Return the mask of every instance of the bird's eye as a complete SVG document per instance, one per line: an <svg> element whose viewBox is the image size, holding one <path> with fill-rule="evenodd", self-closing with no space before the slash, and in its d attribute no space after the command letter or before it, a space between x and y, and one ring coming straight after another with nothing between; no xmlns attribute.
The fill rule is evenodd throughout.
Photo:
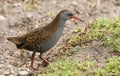
<svg viewBox="0 0 120 76"><path fill-rule="evenodd" d="M72 16L74 15L70 13L69 15L68 13L68 16Z"/></svg>

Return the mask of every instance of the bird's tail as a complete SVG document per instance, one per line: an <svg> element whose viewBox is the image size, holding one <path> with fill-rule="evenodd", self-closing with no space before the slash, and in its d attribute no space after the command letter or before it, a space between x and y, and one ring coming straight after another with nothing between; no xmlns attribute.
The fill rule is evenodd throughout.
<svg viewBox="0 0 120 76"><path fill-rule="evenodd" d="M15 44L21 44L21 42L18 37L9 37L6 39L14 43Z"/></svg>

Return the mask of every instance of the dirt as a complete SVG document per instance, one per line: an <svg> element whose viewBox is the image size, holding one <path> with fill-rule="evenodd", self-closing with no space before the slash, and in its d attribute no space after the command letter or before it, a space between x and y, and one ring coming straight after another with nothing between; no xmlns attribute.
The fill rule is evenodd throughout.
<svg viewBox="0 0 120 76"><path fill-rule="evenodd" d="M120 0L63 0L65 1L59 0L35 0L35 4L34 5L30 5L30 1L29 0L25 0L25 2L22 1L24 0L14 0L16 1L10 0L2 0L0 3L0 15L6 19L4 21L0 16L0 75L4 75L13 76L17 75L19 71L23 70L32 71L27 68L26 65L30 64L31 52L26 52L26 50L20 50L15 47L15 45L8 41L7 40L6 38L10 36L19 36L24 34L36 28L41 27L45 25L51 21L60 10L66 9L70 10L75 13L75 15L79 17L84 20L84 22L80 22L71 20L67 21L66 25L65 26L64 33L62 37L58 43L52 50L54 50L51 54L53 54L51 56L56 53L57 53L56 49L57 50L66 43L67 39L70 38L71 34L75 29L76 27L80 27L83 29L85 28L83 27L90 25L95 19L100 18L113 18L120 17ZM104 48L105 47L98 47L94 45L97 49L92 46L87 45L86 48L82 49L79 49L79 51L73 55L72 56L76 59L80 58L80 61L84 60L87 56L89 56L98 63L99 67L100 67L105 64L106 59L112 56L113 55L109 50ZM37 54L35 64L40 64L42 63L40 59L37 56L40 54ZM51 64L52 62L52 61L54 57L51 57ZM94 41L93 43L90 44L94 44Z"/></svg>

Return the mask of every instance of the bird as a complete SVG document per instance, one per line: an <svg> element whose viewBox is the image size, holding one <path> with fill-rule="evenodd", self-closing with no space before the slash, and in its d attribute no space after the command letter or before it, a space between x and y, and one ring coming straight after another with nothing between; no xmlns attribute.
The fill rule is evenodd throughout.
<svg viewBox="0 0 120 76"><path fill-rule="evenodd" d="M84 21L79 18L73 15L75 14L72 13L68 10L63 10L59 12L53 20L53 22L52 20L49 24L45 25L47 26L39 27L35 29L30 32L20 36L12 37L7 37L7 40L10 41L15 44L18 49L23 49L34 52L32 54L32 55L30 67L33 68L34 68L33 66L35 54L38 53L36 52L40 53L39 58L42 59L45 64L48 65L50 64L48 60L42 57L42 54L51 49L58 41L62 35L64 29L64 25L66 21L71 19L78 20L83 22Z"/></svg>

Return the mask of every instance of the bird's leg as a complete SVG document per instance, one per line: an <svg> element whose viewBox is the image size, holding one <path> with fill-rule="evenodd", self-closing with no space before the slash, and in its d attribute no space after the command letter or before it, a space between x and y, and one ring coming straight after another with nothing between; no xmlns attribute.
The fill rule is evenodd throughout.
<svg viewBox="0 0 120 76"><path fill-rule="evenodd" d="M47 60L42 57L42 55L41 53L39 57L43 60L44 66L46 66L50 64Z"/></svg>
<svg viewBox="0 0 120 76"><path fill-rule="evenodd" d="M33 52L31 62L31 68L33 68L33 66L35 55L36 52Z"/></svg>
<svg viewBox="0 0 120 76"><path fill-rule="evenodd" d="M32 1L32 2L30 3L35 4L35 1L33 0Z"/></svg>

